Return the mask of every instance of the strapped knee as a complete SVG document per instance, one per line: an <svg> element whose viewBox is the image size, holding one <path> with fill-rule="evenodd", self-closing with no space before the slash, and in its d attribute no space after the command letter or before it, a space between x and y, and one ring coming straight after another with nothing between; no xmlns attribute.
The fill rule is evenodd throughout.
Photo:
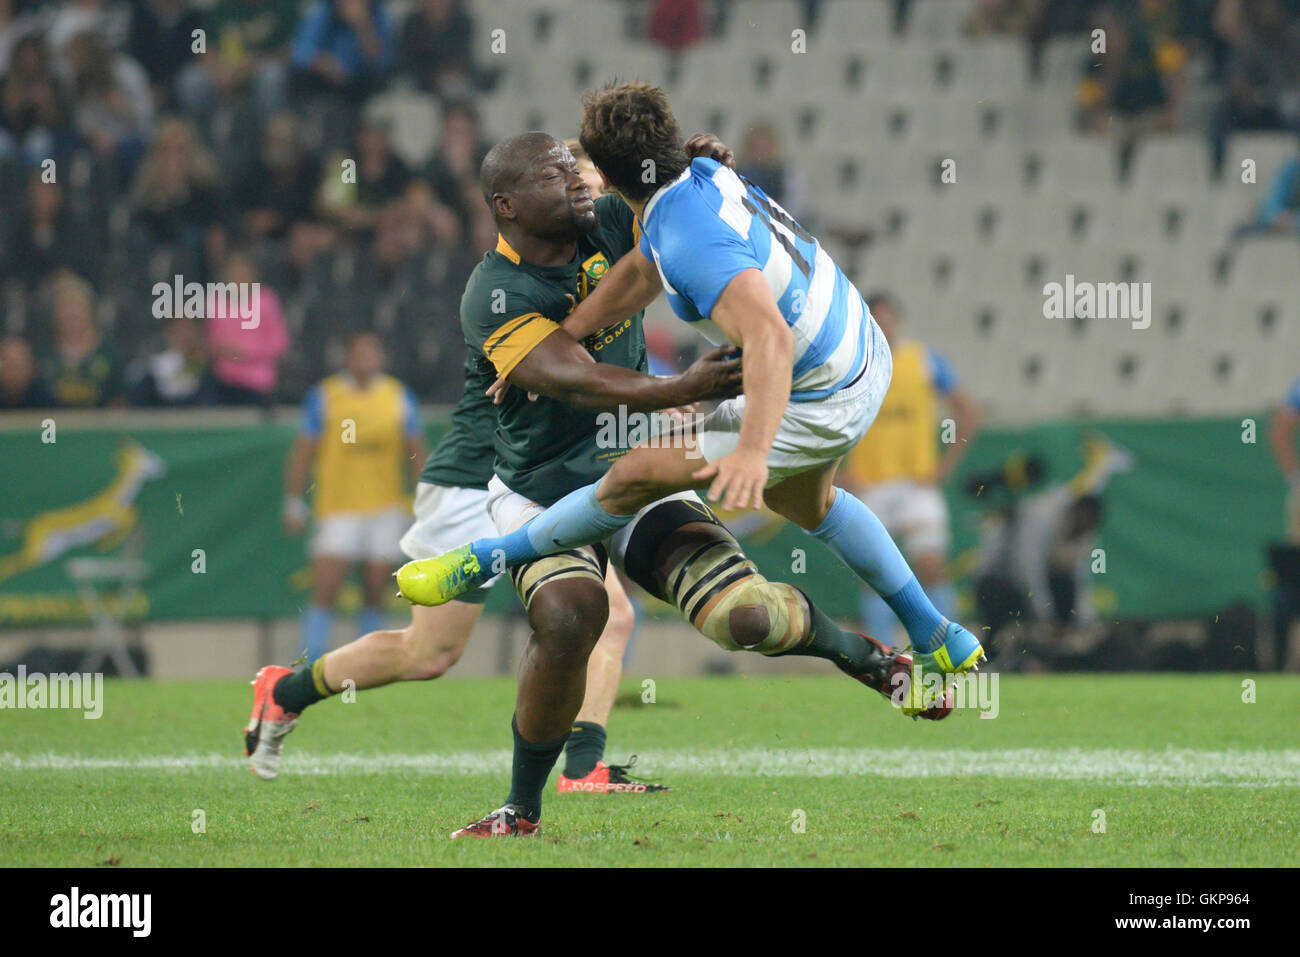
<svg viewBox="0 0 1300 957"><path fill-rule="evenodd" d="M807 632L807 614L805 604L799 592L787 584L770 582L756 572L752 576L737 582L701 611L700 617L695 620L696 627L706 636L728 650L748 650L770 655L780 654L797 645Z"/></svg>

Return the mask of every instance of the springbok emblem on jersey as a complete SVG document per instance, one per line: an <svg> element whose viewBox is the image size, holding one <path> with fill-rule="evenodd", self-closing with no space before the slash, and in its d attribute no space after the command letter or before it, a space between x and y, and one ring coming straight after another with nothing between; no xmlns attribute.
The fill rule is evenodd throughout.
<svg viewBox="0 0 1300 957"><path fill-rule="evenodd" d="M105 489L84 501L38 514L24 523L20 549L0 559L0 581L54 560L77 547L94 544L106 549L121 543L137 524L138 516L134 503L145 483L164 475L167 469L163 460L134 441L127 440L118 447L116 455L117 474Z"/></svg>

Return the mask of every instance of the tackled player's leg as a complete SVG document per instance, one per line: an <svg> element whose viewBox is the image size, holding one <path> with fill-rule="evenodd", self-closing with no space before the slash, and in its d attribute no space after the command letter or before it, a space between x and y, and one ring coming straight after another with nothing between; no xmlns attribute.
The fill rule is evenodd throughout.
<svg viewBox="0 0 1300 957"><path fill-rule="evenodd" d="M787 584L767 580L742 551L738 542L695 492L674 495L642 510L631 524L611 540L611 552L630 577L650 593L677 607L697 631L727 650L755 651L773 657L789 655L819 657L830 661L844 673L891 700L906 716L939 720L951 713L952 701L949 694L924 693L919 683L912 683L912 657L896 651L871 638L840 629L805 593Z"/></svg>

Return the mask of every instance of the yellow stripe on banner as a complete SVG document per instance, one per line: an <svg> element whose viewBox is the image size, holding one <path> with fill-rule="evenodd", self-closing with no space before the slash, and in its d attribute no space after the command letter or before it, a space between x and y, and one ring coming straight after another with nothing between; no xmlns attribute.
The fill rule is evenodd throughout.
<svg viewBox="0 0 1300 957"><path fill-rule="evenodd" d="M505 377L545 338L560 328L558 324L538 313L516 318L504 326L485 343L484 352L501 377Z"/></svg>

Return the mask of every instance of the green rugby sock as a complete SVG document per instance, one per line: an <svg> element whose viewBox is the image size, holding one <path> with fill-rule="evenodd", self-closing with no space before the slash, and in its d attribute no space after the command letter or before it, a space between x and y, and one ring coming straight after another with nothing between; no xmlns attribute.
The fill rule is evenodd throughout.
<svg viewBox="0 0 1300 957"><path fill-rule="evenodd" d="M279 680L272 689L272 696L275 702L287 712L294 714L301 713L307 706L337 693L326 685L323 675L325 657L318 659L310 665L299 668Z"/></svg>
<svg viewBox="0 0 1300 957"><path fill-rule="evenodd" d="M606 743L606 729L598 723L579 721L574 723L565 748L565 759L564 776L571 779L579 779L592 772L603 757Z"/></svg>
<svg viewBox="0 0 1300 957"><path fill-rule="evenodd" d="M524 817L535 823L540 819L542 796L547 780L569 737L568 733L553 741L537 744L531 743L522 738L512 715L512 731L514 742L511 789L504 803L515 806Z"/></svg>
<svg viewBox="0 0 1300 957"><path fill-rule="evenodd" d="M804 595L810 614L809 633L800 644L779 656L790 655L819 657L833 662L840 670L853 677L861 676L871 670L881 660L881 654L874 645L857 634L844 631L818 608Z"/></svg>

